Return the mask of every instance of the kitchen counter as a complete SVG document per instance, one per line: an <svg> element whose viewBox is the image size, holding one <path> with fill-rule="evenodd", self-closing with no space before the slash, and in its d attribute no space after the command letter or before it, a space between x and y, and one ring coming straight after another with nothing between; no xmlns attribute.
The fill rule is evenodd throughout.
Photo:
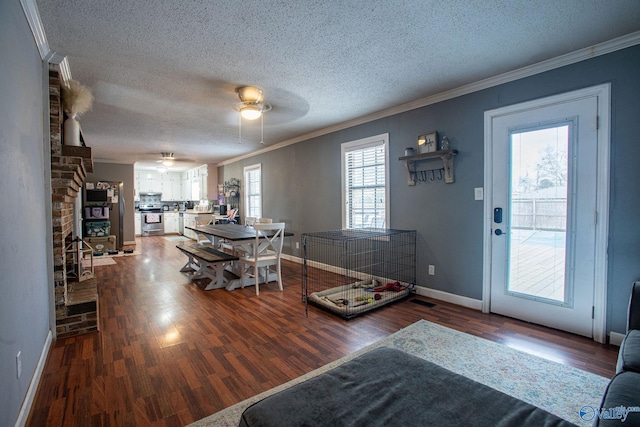
<svg viewBox="0 0 640 427"><path fill-rule="evenodd" d="M190 210L181 211L181 213L186 214L201 215L205 216L206 215L215 215L214 212L199 212L195 210L189 209Z"/></svg>

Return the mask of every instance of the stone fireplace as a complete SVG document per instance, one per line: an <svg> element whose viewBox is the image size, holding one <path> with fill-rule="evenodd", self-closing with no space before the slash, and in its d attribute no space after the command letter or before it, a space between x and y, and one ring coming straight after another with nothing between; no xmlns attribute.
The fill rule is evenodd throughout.
<svg viewBox="0 0 640 427"><path fill-rule="evenodd" d="M98 296L95 276L81 281L67 274L74 266L73 258L67 250L76 236L81 236L81 230L75 230L74 214L76 201L82 194L82 187L88 173L93 172L93 164L90 147L63 146L63 126L64 114L61 101L61 79L58 66L50 64L49 71L50 120L51 163L51 181L53 228L54 282L56 329L56 336L60 338L98 330Z"/></svg>

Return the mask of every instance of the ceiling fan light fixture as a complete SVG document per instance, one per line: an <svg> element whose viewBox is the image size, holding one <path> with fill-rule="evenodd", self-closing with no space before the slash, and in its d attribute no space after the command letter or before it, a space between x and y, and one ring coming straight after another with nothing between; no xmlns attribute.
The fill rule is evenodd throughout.
<svg viewBox="0 0 640 427"><path fill-rule="evenodd" d="M262 90L253 86L244 86L236 89L240 102L235 104L233 108L240 113L241 117L250 120L254 120L260 118L262 114L272 109L270 104L264 102L264 94Z"/></svg>
<svg viewBox="0 0 640 427"><path fill-rule="evenodd" d="M168 152L161 152L162 160L163 158L162 163L163 165L168 167L173 166L175 158L175 157L174 153Z"/></svg>
<svg viewBox="0 0 640 427"><path fill-rule="evenodd" d="M235 89L242 103L260 103L264 100L264 95L262 90L256 87L250 86L246 86Z"/></svg>
<svg viewBox="0 0 640 427"><path fill-rule="evenodd" d="M239 112L239 143L242 143L242 119L251 120L255 120L261 117L261 139L260 143L264 145L264 118L263 113L271 110L271 105L264 102L264 94L262 90L253 86L243 86L235 89L241 102L235 104L233 107L234 110Z"/></svg>
<svg viewBox="0 0 640 427"><path fill-rule="evenodd" d="M254 120L259 118L262 114L262 110L259 106L253 105L248 105L240 108L240 113L242 117L248 120Z"/></svg>

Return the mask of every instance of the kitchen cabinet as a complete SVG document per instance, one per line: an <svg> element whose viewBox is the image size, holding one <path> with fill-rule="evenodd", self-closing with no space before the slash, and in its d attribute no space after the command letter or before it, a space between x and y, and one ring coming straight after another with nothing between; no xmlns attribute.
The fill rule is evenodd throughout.
<svg viewBox="0 0 640 427"><path fill-rule="evenodd" d="M187 188L188 194L191 194L191 200L215 200L218 198L217 189L217 168L209 165L203 165L199 167L189 170L187 174L183 176L184 184Z"/></svg>
<svg viewBox="0 0 640 427"><path fill-rule="evenodd" d="M164 213L165 229L165 234L177 234L179 231L179 213Z"/></svg>
<svg viewBox="0 0 640 427"><path fill-rule="evenodd" d="M204 165L197 169L199 169L199 177L200 181L201 197L204 199L209 199L208 194L208 165Z"/></svg>
<svg viewBox="0 0 640 427"><path fill-rule="evenodd" d="M165 173L161 175L162 189L162 201L179 201L183 200L182 188L181 179L181 174L177 173Z"/></svg>
<svg viewBox="0 0 640 427"><path fill-rule="evenodd" d="M137 201L139 201L139 182L140 172L138 171L134 171L134 199Z"/></svg>
<svg viewBox="0 0 640 427"><path fill-rule="evenodd" d="M195 218L196 214L191 214L185 213L183 214L184 228L184 236L194 240L198 240L197 239L196 233L191 230L187 229L187 227L195 227L196 223Z"/></svg>
<svg viewBox="0 0 640 427"><path fill-rule="evenodd" d="M137 187L137 194L147 192L162 192L162 178L160 173L156 171L145 170L143 171L136 172L136 176L135 183Z"/></svg>
<svg viewBox="0 0 640 427"><path fill-rule="evenodd" d="M192 185L192 193L195 200L204 200L208 199L207 192L207 187L208 165L203 165L193 170Z"/></svg>
<svg viewBox="0 0 640 427"><path fill-rule="evenodd" d="M172 176L171 185L174 196L173 200L177 201L181 201L184 200L184 196L182 190L182 188L181 177L179 173L175 173L177 174L172 174Z"/></svg>
<svg viewBox="0 0 640 427"><path fill-rule="evenodd" d="M136 201L140 201L140 193L151 192L162 193L162 201L180 201L185 200L184 194L182 186L181 173L176 173L168 172L162 173L155 171L145 170L135 172L135 183L134 181L135 193L134 197Z"/></svg>
<svg viewBox="0 0 640 427"><path fill-rule="evenodd" d="M208 199L207 184L207 175L200 175L197 179L199 180L200 194L200 199Z"/></svg>
<svg viewBox="0 0 640 427"><path fill-rule="evenodd" d="M141 214L139 213L134 213L134 224L135 236L140 236L141 234L141 230L142 226L141 221Z"/></svg>
<svg viewBox="0 0 640 427"><path fill-rule="evenodd" d="M186 171L181 174L181 180L182 190L183 200L192 200L191 197L191 179L190 179L188 171Z"/></svg>

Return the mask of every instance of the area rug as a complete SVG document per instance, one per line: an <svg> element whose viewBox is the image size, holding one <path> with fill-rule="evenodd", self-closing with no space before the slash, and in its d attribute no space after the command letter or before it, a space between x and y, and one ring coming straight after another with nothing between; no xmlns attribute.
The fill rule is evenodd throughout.
<svg viewBox="0 0 640 427"><path fill-rule="evenodd" d="M434 363L536 406L578 425L591 425L580 418L580 409L585 406L598 407L609 379L575 368L536 356L496 343L426 321L421 320L367 347L293 380L243 401L194 423L189 427L220 426L237 426L245 408L266 397L325 372L375 348L384 346L399 349Z"/></svg>
<svg viewBox="0 0 640 427"><path fill-rule="evenodd" d="M183 236L167 236L163 238L168 241L183 241L192 240L188 238Z"/></svg>

